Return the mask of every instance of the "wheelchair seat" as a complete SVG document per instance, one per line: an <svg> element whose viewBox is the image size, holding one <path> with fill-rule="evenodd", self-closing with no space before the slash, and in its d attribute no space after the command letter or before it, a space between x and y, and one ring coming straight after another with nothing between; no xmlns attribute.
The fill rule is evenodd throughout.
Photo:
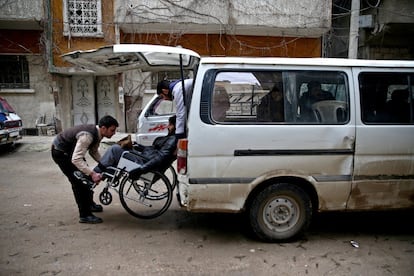
<svg viewBox="0 0 414 276"><path fill-rule="evenodd" d="M122 154L120 159L117 165L117 168L129 172L133 170L142 166L144 162L142 158L138 155L134 153L128 151L124 151Z"/></svg>

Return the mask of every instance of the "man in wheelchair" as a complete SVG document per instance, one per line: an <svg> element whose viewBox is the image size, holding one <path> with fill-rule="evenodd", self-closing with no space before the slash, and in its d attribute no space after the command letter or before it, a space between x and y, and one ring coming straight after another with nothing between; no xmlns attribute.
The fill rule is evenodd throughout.
<svg viewBox="0 0 414 276"><path fill-rule="evenodd" d="M107 171L109 167L116 167L120 159L123 152L127 151L131 152L134 159L133 161L143 165L129 172L129 177L132 179L138 179L140 175L154 169L163 172L169 167L176 157L177 139L175 135L176 116L169 117L168 132L166 136L156 138L151 146L145 146L138 144L131 145L130 143L126 143L127 145L121 143L112 145L104 154L97 165L94 169L95 172L100 173Z"/></svg>

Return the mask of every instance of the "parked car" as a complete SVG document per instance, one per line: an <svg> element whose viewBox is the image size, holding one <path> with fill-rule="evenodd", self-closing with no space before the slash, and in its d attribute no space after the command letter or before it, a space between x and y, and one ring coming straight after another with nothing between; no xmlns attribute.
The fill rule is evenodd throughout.
<svg viewBox="0 0 414 276"><path fill-rule="evenodd" d="M22 138L21 134L22 128L22 120L17 114L4 97L0 97L0 145L6 145L11 144L18 140Z"/></svg>

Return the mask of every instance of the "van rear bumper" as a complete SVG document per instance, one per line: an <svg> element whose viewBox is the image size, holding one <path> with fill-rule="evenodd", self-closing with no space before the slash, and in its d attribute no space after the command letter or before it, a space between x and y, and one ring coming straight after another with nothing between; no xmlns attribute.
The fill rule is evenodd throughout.
<svg viewBox="0 0 414 276"><path fill-rule="evenodd" d="M178 180L177 189L177 199L180 206L180 207L185 208L188 206L188 184L186 184L185 180L188 178L182 175L178 174L177 175Z"/></svg>
<svg viewBox="0 0 414 276"><path fill-rule="evenodd" d="M205 184L197 183L199 184L188 183L188 178L182 175L178 175L179 182L177 186L177 198L181 207L186 209L187 211L196 212L218 212L237 213L243 210L245 202L245 195L249 193L252 187L248 184L237 183L220 183L222 184L215 183Z"/></svg>

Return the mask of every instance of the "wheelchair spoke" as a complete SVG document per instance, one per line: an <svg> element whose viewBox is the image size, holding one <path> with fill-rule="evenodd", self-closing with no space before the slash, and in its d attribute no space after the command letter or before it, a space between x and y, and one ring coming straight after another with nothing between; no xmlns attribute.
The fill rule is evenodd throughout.
<svg viewBox="0 0 414 276"><path fill-rule="evenodd" d="M172 200L172 192L171 185L167 177L159 172L155 171L144 175L137 180L132 180L125 176L121 181L119 192L120 200L122 205L126 210L127 212L136 217L141 218L154 218L160 215L166 211L170 205Z"/></svg>

